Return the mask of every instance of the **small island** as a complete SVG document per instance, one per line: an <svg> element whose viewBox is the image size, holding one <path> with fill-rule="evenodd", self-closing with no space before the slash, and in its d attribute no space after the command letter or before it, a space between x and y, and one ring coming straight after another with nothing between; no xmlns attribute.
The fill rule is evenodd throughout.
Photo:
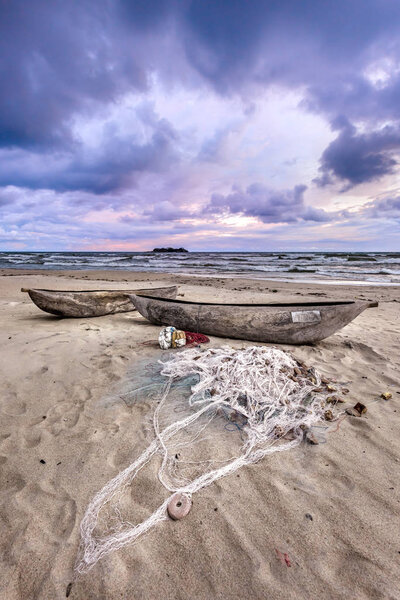
<svg viewBox="0 0 400 600"><path fill-rule="evenodd" d="M173 253L171 252L178 253L187 253L188 251L187 249L183 248L162 247L160 248L155 248L151 251L157 253Z"/></svg>

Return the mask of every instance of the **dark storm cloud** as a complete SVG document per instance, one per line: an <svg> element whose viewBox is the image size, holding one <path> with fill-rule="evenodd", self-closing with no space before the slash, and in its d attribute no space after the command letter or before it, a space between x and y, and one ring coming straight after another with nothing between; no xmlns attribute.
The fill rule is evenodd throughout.
<svg viewBox="0 0 400 600"><path fill-rule="evenodd" d="M373 131L369 133L360 133L344 118L334 124L340 131L339 135L326 149L322 154L320 170L321 174L315 181L321 186L332 183L336 178L347 183L347 189L355 185L375 180L394 171L397 161L394 157L394 153L400 150L400 128L391 126L384 127L378 131Z"/></svg>
<svg viewBox="0 0 400 600"><path fill-rule="evenodd" d="M382 55L386 57L389 48L398 56L398 38L400 23L400 4L395 0L380 2L376 0L338 0L334 2L322 2L318 0L261 0L253 2L227 1L204 2L200 1L183 4L188 7L183 13L185 49L191 65L223 93L237 92L255 85L282 84L290 87L307 86L309 105L322 112L335 115L342 104L351 102L353 112L360 102L374 105L373 92L373 88L359 72L372 60ZM389 111L397 106L394 98L388 90L386 96Z"/></svg>
<svg viewBox="0 0 400 600"><path fill-rule="evenodd" d="M70 150L47 155L43 152L37 156L34 152L23 149L0 150L0 185L5 186L10 185L35 189L51 189L62 192L72 190L90 191L96 194L102 194L135 185L135 175L144 172L159 172L175 163L179 160L174 145L178 135L166 120L157 118L150 106L142 105L136 112L137 118L149 131L149 140L140 142L135 135L122 134L111 125L105 126L99 143L95 147L87 148L76 142Z"/></svg>
<svg viewBox="0 0 400 600"><path fill-rule="evenodd" d="M359 69L388 46L396 53L400 19L400 3L396 0L370 0L323 2L316 0L259 0L251 2L215 0L211 3L203 0L177 2L164 0L108 2L104 0L76 2L53 2L38 0L33 4L15 0L0 5L0 32L2 63L0 74L0 86L3 91L0 109L1 142L5 145L22 145L54 142L68 134L68 118L77 111L90 110L93 104L112 102L128 89L145 90L149 71L160 70L161 76L179 79L184 74L174 71L174 63L181 68L177 55L165 57L164 37L170 35L177 41L169 50L183 50L190 66L222 93L238 92L250 85L274 83L309 86L315 107L335 113L340 102L354 96L353 107L360 96L374 92L359 75ZM388 109L398 106L399 82L381 94L385 97L379 104Z"/></svg>
<svg viewBox="0 0 400 600"><path fill-rule="evenodd" d="M380 53L382 44L386 53L389 41L395 51L400 19L400 6L397 0L362 0L327 2L316 0L255 0L248 2L241 0L215 0L211 2L203 0L154 0L148 3L129 0L113 3L117 7L115 15L123 27L136 33L144 31L148 34L170 31L181 41L189 62L201 75L224 93L253 82L275 82L318 84L331 82L333 90L332 71L341 75L340 85L349 84L347 77L351 74L353 81L358 81L358 68ZM323 72L317 68L323 64L330 69Z"/></svg>
<svg viewBox="0 0 400 600"><path fill-rule="evenodd" d="M204 209L204 214L237 214L250 217L255 217L266 223L292 223L300 221L306 221L323 222L328 221L332 218L326 211L305 205L303 196L307 187L302 185L295 186L292 190L283 190L277 191L271 190L260 184L254 183L243 190L237 187L229 195L214 194L210 202Z"/></svg>
<svg viewBox="0 0 400 600"><path fill-rule="evenodd" d="M319 183L323 185L337 179L349 186L374 180L394 171L400 146L400 73L393 67L400 57L400 2L396 0L339 0L332 2L317 0L254 0L250 2L235 0L175 0L130 1L86 0L69 2L40 0L31 3L21 0L0 2L0 145L6 153L0 171L0 184L59 190L81 190L104 194L135 184L136 173L156 172L173 166L177 160L176 138L161 122L154 126L151 138L144 143L119 132L103 136L96 151L81 147L73 127L74 119L104 112L128 92L145 94L151 87L151 77L153 73L173 90L174 83L189 87L208 86L222 95L239 95L252 107L251 101L270 84L303 91L303 106L331 120L342 114L347 123L322 155ZM236 191L226 197L215 195L210 205L216 210L225 203L230 212L239 212L240 196L246 205L245 213L272 221L276 218L322 221L327 219L326 212L304 207L301 191L282 191L276 198L273 193L251 186L244 191ZM383 84L377 86L365 74L365 68L382 58L389 59L388 74ZM203 148L198 159L214 158L222 152L217 133L214 141ZM367 134L350 125L360 120L366 125ZM381 129L384 121L394 123Z"/></svg>
<svg viewBox="0 0 400 600"><path fill-rule="evenodd" d="M142 90L146 88L146 75L142 66L135 61L135 52L129 52L123 40L118 39L118 26L111 3L100 1L67 2L42 0L28 3L23 0L1 1L0 8L0 90L0 144L4 146L33 147L37 148L58 145L64 146L71 142L70 118L76 113L92 111L104 104L115 101L120 94L129 89Z"/></svg>
<svg viewBox="0 0 400 600"><path fill-rule="evenodd" d="M286 0L272 2L268 0L243 4L239 2L213 2L211 10L209 2L189 2L181 17L185 27L185 49L190 64L222 94L240 93L246 95L260 86L279 84L294 88L301 85L305 93L304 106L331 119L343 114L351 121L362 120L370 125L370 135L357 135L348 128L343 131L321 158L321 184L331 180L331 175L351 185L372 181L392 172L397 160L392 155L400 150L400 146L396 128L380 131L380 121L400 121L400 73L391 67L390 60L395 66L400 56L400 3L395 0L380 2L374 0L329 2ZM365 73L367 67L383 58L389 62L385 83L377 86Z"/></svg>

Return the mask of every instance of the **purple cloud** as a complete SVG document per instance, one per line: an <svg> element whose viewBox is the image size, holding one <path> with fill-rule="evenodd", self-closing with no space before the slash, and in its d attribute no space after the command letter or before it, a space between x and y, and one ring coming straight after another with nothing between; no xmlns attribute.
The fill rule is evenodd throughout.
<svg viewBox="0 0 400 600"><path fill-rule="evenodd" d="M81 143L76 143L63 151L51 152L37 154L26 149L0 150L3 159L0 164L0 185L5 186L11 185L36 189L52 189L60 192L75 190L90 191L96 194L104 194L134 185L136 174L144 172L159 172L180 160L174 145L179 135L165 119L157 118L150 107L141 106L137 113L137 121L148 129L147 140L140 140L138 135L122 133L112 126L105 126L97 145L88 147Z"/></svg>
<svg viewBox="0 0 400 600"><path fill-rule="evenodd" d="M367 204L364 208L364 214L369 218L381 218L394 219L400 222L400 196L393 196L395 197L387 196L389 197L375 199L375 200Z"/></svg>
<svg viewBox="0 0 400 600"><path fill-rule="evenodd" d="M250 217L255 217L266 223L292 223L300 221L326 222L332 218L326 211L305 205L303 195L307 188L303 185L296 186L291 190L282 190L278 191L269 189L261 184L255 183L242 190L236 186L229 195L214 194L210 202L204 209L204 214L238 214Z"/></svg>
<svg viewBox="0 0 400 600"><path fill-rule="evenodd" d="M92 212L110 211L114 220L107 231L111 239L126 239L135 222L159 232L183 219L197 222L184 228L210 227L209 215L238 215L256 217L260 223L295 224L299 229L336 220L352 220L351 213L327 211L312 205L331 205L330 191L341 188L342 192L361 184L376 184L396 173L400 150L400 3L396 0L338 0L334 2L283 0L256 0L244 3L222 0L207 3L201 0L144 2L89 0L80 3L17 0L0 3L0 191L3 227L20 227L21 236L36 229L43 237L52 231L56 237L68 222L70 236L77 240L82 218L94 218ZM295 114L306 112L313 126L327 129L320 145L309 142L308 130L291 146L270 133L277 121L277 127L296 130ZM267 124L257 121L257 111L274 94L296 98L297 107L281 115L279 102ZM361 214L365 220L384 214L388 219L397 220L396 198L387 195ZM94 236L107 233L98 225L85 222L85 230ZM309 143L313 156L300 153ZM337 138L329 137L329 122ZM212 97L217 108L206 100Z"/></svg>
<svg viewBox="0 0 400 600"><path fill-rule="evenodd" d="M65 147L72 143L71 119L75 113L91 114L105 103L112 102L127 89L146 90L146 75L132 53L126 52L123 44L115 42L118 35L118 28L109 5L104 2L85 2L78 4L50 3L45 0L39 0L30 6L21 0L14 2L2 2L0 9L0 41L2 60L0 74L0 144L6 147L26 147L40 149L57 146Z"/></svg>
<svg viewBox="0 0 400 600"><path fill-rule="evenodd" d="M348 104L354 114L356 105L361 115L369 107L369 118L376 107L373 97L378 94L382 111L398 114L399 86L398 76L380 95L359 72L374 56L386 55L387 46L396 54L400 23L400 5L394 0L368 0L349 2L342 0L328 4L315 1L300 4L294 0L283 0L278 3L260 0L245 4L216 0L212 5L196 0L179 3L159 0L155 3L90 1L74 5L37 1L34 7L20 0L1 4L0 33L3 61L0 76L0 84L3 91L0 103L0 141L5 146L46 146L71 142L71 119L75 113L89 114L108 102L114 102L127 91L145 92L150 88L149 76L155 69L163 79L196 86L201 79L223 94L247 93L251 87L279 84L291 87L307 86L311 108L335 114Z"/></svg>
<svg viewBox="0 0 400 600"><path fill-rule="evenodd" d="M393 173L398 161L394 157L395 153L400 151L400 127L386 126L380 130L367 133L360 133L346 120L341 119L339 125L335 124L335 128L339 128L340 132L337 138L328 146L322 155L320 168L321 176L315 179L316 183L321 186L332 183L336 178L347 183L347 189L355 185L376 180L385 175Z"/></svg>

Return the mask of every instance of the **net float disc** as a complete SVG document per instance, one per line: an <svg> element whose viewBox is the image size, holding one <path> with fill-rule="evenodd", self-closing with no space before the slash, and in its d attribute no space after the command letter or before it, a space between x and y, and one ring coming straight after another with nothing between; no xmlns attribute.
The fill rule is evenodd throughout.
<svg viewBox="0 0 400 600"><path fill-rule="evenodd" d="M174 520L179 520L185 517L190 511L192 506L192 502L190 497L184 493L178 492L173 495L168 503L167 507L167 511L170 518Z"/></svg>

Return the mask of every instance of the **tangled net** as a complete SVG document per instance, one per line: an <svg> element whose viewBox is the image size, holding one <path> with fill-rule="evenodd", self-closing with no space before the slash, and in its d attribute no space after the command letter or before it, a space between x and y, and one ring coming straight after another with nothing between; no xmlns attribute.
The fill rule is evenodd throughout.
<svg viewBox="0 0 400 600"><path fill-rule="evenodd" d="M180 492L189 496L219 479L250 463L255 463L270 453L287 450L299 444L304 436L304 432L323 418L327 391L321 385L320 375L315 371L302 367L288 354L278 349L263 347L252 347L242 350L235 350L231 348L201 350L197 348L183 351L164 363L161 374L168 379L153 418L155 438L145 451L129 466L110 481L93 499L88 507L81 524L81 549L76 568L78 572L88 571L100 559L111 552L133 542L158 523L169 518L167 512L168 498L144 521L136 525L123 523L106 536L95 533L101 509L128 486L143 467L157 454L161 454L162 461L158 471L158 477L163 486L171 493ZM239 425L242 436L242 442L239 454L223 462L222 466L209 469L190 480L179 478L175 471L176 444L172 443L175 438L198 423L203 423L192 440L198 438L216 415L222 416ZM174 382L196 374L198 382L192 386L188 405L191 411L186 416L163 427L160 420L161 412ZM204 415L207 419L205 426L201 419ZM210 467L212 461L201 461Z"/></svg>

